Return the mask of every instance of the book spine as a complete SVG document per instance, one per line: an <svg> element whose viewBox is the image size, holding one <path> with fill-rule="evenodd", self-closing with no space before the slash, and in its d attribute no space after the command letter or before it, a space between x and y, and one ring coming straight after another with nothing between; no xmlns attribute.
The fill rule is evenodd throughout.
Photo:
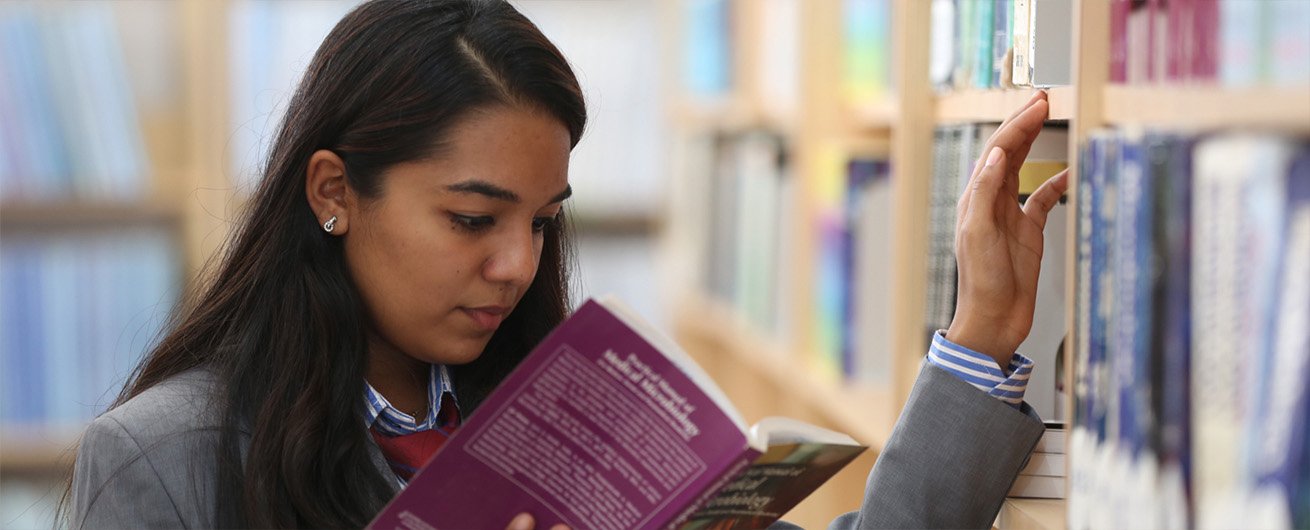
<svg viewBox="0 0 1310 530"><path fill-rule="evenodd" d="M1110 9L1110 69L1109 80L1113 83L1128 83L1128 22L1131 5L1131 0L1111 0Z"/></svg>
<svg viewBox="0 0 1310 530"><path fill-rule="evenodd" d="M1271 11L1271 21L1270 40L1268 48L1270 83L1282 86L1304 86L1310 83L1310 27L1310 2L1290 0L1269 3L1268 7Z"/></svg>
<svg viewBox="0 0 1310 530"><path fill-rule="evenodd" d="M975 36L977 29L975 25L977 5L977 0L961 0L957 5L956 20L957 33L955 45L956 49L957 65L952 77L954 88L958 90L970 88L973 83L973 70L976 63L976 53L973 47L976 43Z"/></svg>
<svg viewBox="0 0 1310 530"><path fill-rule="evenodd" d="M988 85L992 87L1004 87L1010 84L1005 76L1010 70L1008 61L1012 47L1012 40L1013 0L994 0L992 28L993 33L991 55L992 75Z"/></svg>
<svg viewBox="0 0 1310 530"><path fill-rule="evenodd" d="M1031 86L1032 13L1031 9L1035 0L1013 0L1014 25L1013 37L1012 84L1018 87Z"/></svg>
<svg viewBox="0 0 1310 530"><path fill-rule="evenodd" d="M1190 24L1192 29L1188 42L1191 53L1190 57L1189 78L1200 81L1212 81L1218 78L1220 27L1220 0L1188 0L1191 10Z"/></svg>
<svg viewBox="0 0 1310 530"><path fill-rule="evenodd" d="M992 63L994 31L994 1L982 0L976 2L975 11L973 52L975 59L973 70L974 77L972 84L974 88L986 89L990 87L993 70Z"/></svg>

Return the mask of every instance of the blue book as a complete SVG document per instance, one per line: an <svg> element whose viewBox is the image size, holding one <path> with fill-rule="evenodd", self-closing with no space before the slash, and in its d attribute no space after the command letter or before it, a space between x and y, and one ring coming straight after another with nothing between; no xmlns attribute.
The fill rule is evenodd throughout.
<svg viewBox="0 0 1310 530"><path fill-rule="evenodd" d="M1114 278L1109 247L1114 225L1114 205L1115 185L1112 169L1117 165L1117 138L1108 135L1094 147L1092 156L1099 160L1096 172L1090 174L1093 206L1090 264L1092 282L1089 303L1091 309L1088 352L1092 399L1091 423L1098 440L1105 441L1118 435L1111 425L1115 410L1115 394L1112 388L1112 367L1108 344L1113 317L1112 294Z"/></svg>
<svg viewBox="0 0 1310 530"><path fill-rule="evenodd" d="M1255 474L1258 487L1270 488L1281 493L1291 505L1294 514L1297 499L1310 494L1299 475L1307 457L1305 444L1307 408L1310 404L1310 329L1306 324L1310 319L1310 150L1303 146L1291 164L1286 183L1287 207L1284 222L1284 245L1280 264L1277 308L1273 313L1273 340L1267 386L1256 406L1263 410L1263 420L1254 424L1261 429L1251 439L1255 444Z"/></svg>
<svg viewBox="0 0 1310 530"><path fill-rule="evenodd" d="M43 364L46 352L42 344L41 327L43 294L40 289L42 273L42 249L40 243L30 240L5 241L3 254L5 255L4 292L6 329L3 373L5 377L6 416L2 421L7 425L40 425L44 420L46 398L43 383L45 379Z"/></svg>
<svg viewBox="0 0 1310 530"><path fill-rule="evenodd" d="M6 71L6 82L13 91L14 113L4 126L12 126L21 133L13 136L15 145L13 166L18 173L14 188L5 193L8 198L31 200L56 198L63 195L68 190L69 160L62 126L58 116L56 99L49 71L54 63L47 61L42 27L32 6L17 5L10 8L0 19L0 51Z"/></svg>
<svg viewBox="0 0 1310 530"><path fill-rule="evenodd" d="M1113 360L1119 407L1118 423L1120 439L1133 456L1146 447L1149 438L1150 410L1150 383L1147 348L1152 327L1150 305L1151 283L1151 207L1153 197L1142 136L1130 133L1122 136L1118 173L1117 199L1112 266L1115 270L1115 327L1110 349Z"/></svg>
<svg viewBox="0 0 1310 530"><path fill-rule="evenodd" d="M686 86L692 95L702 97L716 97L725 95L730 91L733 82L732 61L731 3L726 0L691 0L686 4L687 38L683 48Z"/></svg>
<svg viewBox="0 0 1310 530"><path fill-rule="evenodd" d="M1191 235L1192 139L1175 136L1160 136L1154 149L1163 150L1162 159L1157 160L1155 195L1156 205L1155 232L1158 266L1156 293L1154 297L1154 320L1157 332L1153 334L1153 351L1158 352L1159 364L1158 453L1162 464L1179 466L1185 490L1190 479L1191 384L1188 376L1191 372Z"/></svg>

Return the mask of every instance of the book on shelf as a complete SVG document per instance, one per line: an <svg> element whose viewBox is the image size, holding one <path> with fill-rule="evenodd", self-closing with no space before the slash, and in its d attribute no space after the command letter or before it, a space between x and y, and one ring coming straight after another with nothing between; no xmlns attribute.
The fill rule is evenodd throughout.
<svg viewBox="0 0 1310 530"><path fill-rule="evenodd" d="M874 386L891 384L893 361L891 339L892 305L892 236L892 174L889 160L858 157L848 161L847 192L847 236L845 240L847 259L845 292L849 293L844 320L843 361L844 374L850 379Z"/></svg>
<svg viewBox="0 0 1310 530"><path fill-rule="evenodd" d="M714 134L700 141L696 158L687 169L698 190L681 194L698 203L688 208L707 221L693 229L702 286L706 292L738 310L753 325L786 333L789 307L785 303L791 226L781 220L790 218L795 206L794 180L791 176L787 146L782 136L768 131L754 130L744 132Z"/></svg>
<svg viewBox="0 0 1310 530"><path fill-rule="evenodd" d="M542 527L562 523L574 528L695 528L766 527L866 449L848 436L785 418L767 418L749 427L705 373L673 343L612 300L588 301L535 348L372 522L370 528L492 528L505 524L506 514L532 512Z"/></svg>
<svg viewBox="0 0 1310 530"><path fill-rule="evenodd" d="M1303 86L1310 82L1310 12L1310 3L1297 0L1112 0L1110 7L1110 82L1129 84L1197 82L1237 87L1262 85Z"/></svg>
<svg viewBox="0 0 1310 530"><path fill-rule="evenodd" d="M1073 0L1014 0L1015 26L1013 43L1012 82L1014 86L1050 87L1071 84Z"/></svg>
<svg viewBox="0 0 1310 530"><path fill-rule="evenodd" d="M931 10L930 79L939 89L986 89L1022 86L1046 87L1070 84L1070 66L1072 47L1072 0L933 0Z"/></svg>
<svg viewBox="0 0 1310 530"><path fill-rule="evenodd" d="M6 79L0 92L0 162L0 201L43 201L77 199L129 201L144 196L151 170L115 17L118 6L106 3L58 3L50 5L17 4L0 8L0 78Z"/></svg>
<svg viewBox="0 0 1310 530"><path fill-rule="evenodd" d="M1075 527L1114 527L1126 522L1127 514L1140 514L1169 527L1218 528L1244 526L1287 528L1310 525L1310 473L1307 468L1310 401L1310 234L1310 148L1303 140L1270 134L1224 133L1200 137L1129 129L1093 132L1083 150L1083 176L1079 184L1076 323L1075 413L1070 441L1070 522Z"/></svg>
<svg viewBox="0 0 1310 530"><path fill-rule="evenodd" d="M711 101L722 99L734 88L736 73L733 68L734 40L734 7L729 0L695 0L685 3L682 9L686 22L684 38L679 51L682 64L681 73L682 85L688 96L698 100Z"/></svg>
<svg viewBox="0 0 1310 530"><path fill-rule="evenodd" d="M0 423L7 433L37 433L64 428L78 430L105 409L143 354L155 343L181 291L180 262L169 231L155 228L112 233L28 234L6 235L0 245L0 370Z"/></svg>

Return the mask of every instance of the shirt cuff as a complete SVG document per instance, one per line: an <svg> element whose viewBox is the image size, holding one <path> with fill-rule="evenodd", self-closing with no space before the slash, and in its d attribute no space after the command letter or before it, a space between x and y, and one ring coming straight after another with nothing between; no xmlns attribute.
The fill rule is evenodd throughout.
<svg viewBox="0 0 1310 530"><path fill-rule="evenodd" d="M928 361L993 397L1018 408L1021 404L1034 364L1032 360L1016 352L1007 368L1003 371L991 357L951 342L944 337L944 331L940 330L934 334L928 354Z"/></svg>

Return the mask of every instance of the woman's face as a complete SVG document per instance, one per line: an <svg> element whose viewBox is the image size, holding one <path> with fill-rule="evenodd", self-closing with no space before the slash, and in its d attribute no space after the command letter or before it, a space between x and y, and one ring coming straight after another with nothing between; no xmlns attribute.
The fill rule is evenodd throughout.
<svg viewBox="0 0 1310 530"><path fill-rule="evenodd" d="M515 307L535 277L543 245L543 229L556 218L570 192L567 174L571 143L568 129L558 120L543 113L518 107L498 107L467 116L450 134L449 147L441 157L396 165L383 175L380 195L363 203L353 215L344 239L346 261L373 325L371 352L400 353L426 363L463 364L477 358L498 326Z"/></svg>

